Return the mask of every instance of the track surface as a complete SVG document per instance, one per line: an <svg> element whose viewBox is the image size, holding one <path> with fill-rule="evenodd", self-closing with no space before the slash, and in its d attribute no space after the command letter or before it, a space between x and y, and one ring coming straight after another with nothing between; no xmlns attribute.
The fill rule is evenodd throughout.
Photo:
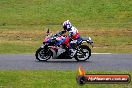
<svg viewBox="0 0 132 88"><path fill-rule="evenodd" d="M53 59L49 61L45 62L43 62L35 61L35 56L32 54L6 54L8 55L4 54L0 54L0 69L14 69L23 70L30 69L34 70L41 69L60 70L70 70L68 69L76 70L80 65L84 67L87 70L103 70L107 71L118 70L127 71L132 70L132 54L92 54L92 55L89 60L88 60L85 62L78 62L74 59L64 60L53 60Z"/></svg>

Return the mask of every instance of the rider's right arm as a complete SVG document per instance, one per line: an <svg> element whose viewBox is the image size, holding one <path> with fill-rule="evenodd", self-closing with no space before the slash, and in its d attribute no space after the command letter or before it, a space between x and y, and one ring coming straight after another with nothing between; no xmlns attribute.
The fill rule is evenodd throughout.
<svg viewBox="0 0 132 88"><path fill-rule="evenodd" d="M59 36L67 32L65 31L61 31L53 35L55 37Z"/></svg>

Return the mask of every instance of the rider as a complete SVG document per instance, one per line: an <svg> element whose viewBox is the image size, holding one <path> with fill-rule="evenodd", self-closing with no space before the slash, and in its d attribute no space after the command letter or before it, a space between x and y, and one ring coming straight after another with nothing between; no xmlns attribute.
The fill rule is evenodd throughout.
<svg viewBox="0 0 132 88"><path fill-rule="evenodd" d="M81 41L81 39L80 35L77 29L73 26L72 25L70 21L69 20L65 21L64 21L63 25L63 29L65 30L61 31L62 34L66 32L70 32L69 33L64 42L64 45L65 43L67 47L71 54L73 52L72 49L73 51L72 47L69 42L71 41L69 40L77 40L76 44L77 43ZM73 53L73 55L74 55L74 54Z"/></svg>

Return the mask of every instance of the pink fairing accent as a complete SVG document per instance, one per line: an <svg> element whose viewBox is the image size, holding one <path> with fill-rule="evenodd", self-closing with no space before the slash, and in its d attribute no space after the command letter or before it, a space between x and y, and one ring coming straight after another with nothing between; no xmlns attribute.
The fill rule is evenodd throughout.
<svg viewBox="0 0 132 88"><path fill-rule="evenodd" d="M60 36L55 39L57 40L62 40L62 37Z"/></svg>
<svg viewBox="0 0 132 88"><path fill-rule="evenodd" d="M46 38L45 37L44 42L46 42L51 38Z"/></svg>
<svg viewBox="0 0 132 88"><path fill-rule="evenodd" d="M59 36L55 39L59 41L59 40L63 40L66 39L66 38L62 36Z"/></svg>

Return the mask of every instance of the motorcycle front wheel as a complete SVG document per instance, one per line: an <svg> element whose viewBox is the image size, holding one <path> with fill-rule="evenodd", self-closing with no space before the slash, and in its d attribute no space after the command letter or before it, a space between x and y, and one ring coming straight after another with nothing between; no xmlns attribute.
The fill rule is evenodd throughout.
<svg viewBox="0 0 132 88"><path fill-rule="evenodd" d="M52 51L50 49L46 50L43 48L39 48L36 52L36 54L35 55L37 60L42 61L46 61L51 58L52 54Z"/></svg>

